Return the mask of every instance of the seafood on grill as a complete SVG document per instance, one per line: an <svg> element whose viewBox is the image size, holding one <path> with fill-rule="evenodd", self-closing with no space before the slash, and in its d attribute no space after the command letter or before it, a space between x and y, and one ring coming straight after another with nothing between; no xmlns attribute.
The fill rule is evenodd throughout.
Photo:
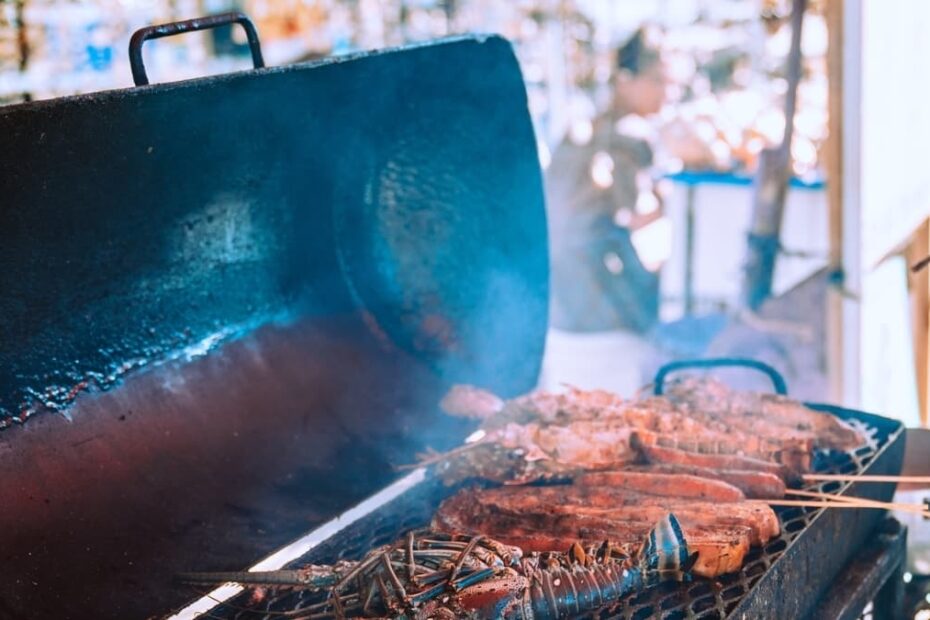
<svg viewBox="0 0 930 620"><path fill-rule="evenodd" d="M420 464L435 464L437 472L447 484L451 485L470 478L479 478L507 484L520 484L541 480L556 480L570 477L578 471L615 468L634 463L639 456L631 444L632 428L621 424L580 421L565 425L550 425L531 422L524 424L511 423L489 430L481 429L475 436L480 438L443 454L427 456Z"/></svg>
<svg viewBox="0 0 930 620"><path fill-rule="evenodd" d="M319 602L290 613L287 617L311 619L365 617L419 619L485 618L551 620L598 610L633 592L663 580L685 578L695 558L690 552L676 516L666 512L643 535L637 548L623 549L605 543L589 546L586 551L578 542L568 546L566 552L524 553L519 548L482 536L445 534L427 530L411 533L398 543L372 551L362 561L269 572L191 573L180 576L184 582L206 584L232 582L245 585L296 588L318 591L325 596Z"/></svg>
<svg viewBox="0 0 930 620"><path fill-rule="evenodd" d="M862 445L866 439L859 431L834 416L814 410L781 396L735 392L716 382L702 379L673 382L668 389L669 396L627 400L607 391L571 389L564 393L539 391L507 401L473 386L454 386L440 403L448 414L482 420L480 429L472 436L473 441L455 450L425 459L424 463L436 463L439 475L450 485L472 477L509 484L520 484L540 480L570 479L576 472L623 468L640 462L723 471L759 472L775 475L784 482L793 483L810 470L815 449L851 450Z"/></svg>
<svg viewBox="0 0 930 620"><path fill-rule="evenodd" d="M861 431L833 415L817 411L787 397L775 394L733 390L720 381L707 377L683 377L669 383L665 390L665 398L684 410L687 415L700 415L708 419L720 420L733 429L751 433L760 431L768 435L780 434L785 437L806 438L816 447L844 451L853 450L862 446L868 440Z"/></svg>
<svg viewBox="0 0 930 620"><path fill-rule="evenodd" d="M486 489L465 489L443 502L433 519L433 527L439 530L471 533L482 532L504 543L519 546L528 552L561 549L576 540L585 545L607 540L619 548L628 550L640 540L656 518L670 510L679 520L689 548L697 557L692 569L695 575L713 577L740 569L751 546L763 545L780 533L780 524L774 511L765 503L746 499L739 489L719 480L704 479L688 475L621 471L584 474L569 485L532 486L508 486Z"/></svg>

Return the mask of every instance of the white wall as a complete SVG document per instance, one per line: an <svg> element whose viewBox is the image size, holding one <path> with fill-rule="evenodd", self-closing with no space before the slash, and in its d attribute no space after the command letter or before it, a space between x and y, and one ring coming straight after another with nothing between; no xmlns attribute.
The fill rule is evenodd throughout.
<svg viewBox="0 0 930 620"><path fill-rule="evenodd" d="M917 422L917 398L909 306L906 291L906 266L900 258L881 263L882 259L905 243L918 224L930 214L930 170L924 150L930 139L930 112L926 109L930 90L925 59L930 55L930 3L923 0L847 0L844 4L843 95L843 264L850 296L843 303L843 342L844 360L842 376L844 402L912 423Z"/></svg>
<svg viewBox="0 0 930 620"><path fill-rule="evenodd" d="M701 307L709 301L734 307L738 305L747 246L746 239L751 214L752 186L718 184L701 184L695 188L694 265L694 294ZM810 258L782 256L777 259L774 286L775 294L784 292L826 264L828 241L826 193L823 189L807 189L793 188L789 191L783 223L783 244L788 250L805 252ZM677 183L666 205L666 211L672 222L673 238L673 251L670 259L663 268L661 286L663 298L670 301L663 307L664 319L673 320L683 315L683 305L680 300L684 290L687 187Z"/></svg>

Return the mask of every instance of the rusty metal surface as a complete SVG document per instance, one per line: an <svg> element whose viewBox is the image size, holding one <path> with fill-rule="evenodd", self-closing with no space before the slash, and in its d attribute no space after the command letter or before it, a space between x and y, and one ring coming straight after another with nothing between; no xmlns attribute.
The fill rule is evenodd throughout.
<svg viewBox="0 0 930 620"><path fill-rule="evenodd" d="M64 409L80 392L108 388L129 372L215 337L229 337L281 316L325 316L360 310L369 318L362 326L446 372L471 376L506 394L530 387L539 370L547 316L548 276L545 215L539 166L522 77L509 44L499 37L473 37L312 63L10 106L0 110L0 322L0 428L24 422L36 411Z"/></svg>

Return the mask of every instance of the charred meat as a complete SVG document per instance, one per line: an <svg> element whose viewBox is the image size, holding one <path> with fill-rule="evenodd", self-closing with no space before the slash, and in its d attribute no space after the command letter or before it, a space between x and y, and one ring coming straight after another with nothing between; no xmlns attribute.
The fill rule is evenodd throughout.
<svg viewBox="0 0 930 620"><path fill-rule="evenodd" d="M605 540L620 548L629 550L662 514L672 511L680 521L688 546L698 555L693 570L696 575L712 577L739 569L750 546L764 544L781 531L778 519L769 506L760 502L744 500L740 490L721 481L696 479L688 475L623 472L591 473L570 485L506 487L464 490L444 502L434 517L433 526L441 530L459 532L483 532L505 543L536 551L567 549L575 540L589 546ZM602 482L625 483L626 487L602 486Z"/></svg>

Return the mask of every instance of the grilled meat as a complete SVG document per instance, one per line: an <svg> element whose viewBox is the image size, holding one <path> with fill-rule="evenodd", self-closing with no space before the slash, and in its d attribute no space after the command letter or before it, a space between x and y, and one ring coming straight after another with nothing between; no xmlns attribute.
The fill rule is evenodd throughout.
<svg viewBox="0 0 930 620"><path fill-rule="evenodd" d="M785 482L778 476L772 473L746 470L718 469L685 465L659 463L655 464L633 466L624 471L631 471L647 473L682 474L708 479L723 481L741 490L746 497L751 499L780 498L784 496L786 489ZM597 472L583 475L586 476L597 476L602 473L608 477L614 472ZM609 477L603 479L605 484L610 484Z"/></svg>
<svg viewBox="0 0 930 620"><path fill-rule="evenodd" d="M448 412L480 419L482 432L476 443L438 457L440 474L449 482L478 477L505 484L501 488L463 490L442 504L433 521L436 528L452 532L481 533L530 551L563 551L577 541L588 546L604 541L630 553L652 525L671 512L678 518L690 549L698 553L694 574L711 577L739 569L751 545L764 545L781 531L778 518L766 503L747 498L778 499L811 468L814 451L823 448L847 450L861 446L867 438L840 420L782 397L734 392L713 381L693 380L672 383L668 396L629 401L607 391L571 389L563 394L537 392L508 401L497 400L474 388L455 388L442 404ZM554 486L515 486L538 480L572 482Z"/></svg>
<svg viewBox="0 0 930 620"><path fill-rule="evenodd" d="M471 515L463 519L449 511L440 511L433 520L434 527L448 531L481 532L529 552L542 552L557 549L565 550L577 543L588 549L599 546L606 541L612 547L624 553L633 553L650 526L646 520L620 521L580 514L569 519L543 514L517 515ZM750 546L750 531L744 526L716 525L712 527L681 523L682 530L690 551L698 554L691 571L697 576L714 577L740 569ZM668 513L664 511L649 510L653 514Z"/></svg>
<svg viewBox="0 0 930 620"><path fill-rule="evenodd" d="M739 470L754 471L772 474L787 482L793 482L797 477L797 473L793 472L783 465L751 457L725 454L704 454L654 445L650 445L639 440L639 436L634 434L633 444L649 464L663 464L700 467L718 470Z"/></svg>
<svg viewBox="0 0 930 620"><path fill-rule="evenodd" d="M853 450L864 444L866 439L860 432L835 416L823 412L819 412L781 395L738 391L734 391L721 382L710 378L690 378L681 379L671 383L665 392L666 399L690 413L699 413L706 419L719 420L732 428L748 433L763 433L767 436L791 438L808 438L818 447L840 450Z"/></svg>
<svg viewBox="0 0 930 620"><path fill-rule="evenodd" d="M471 386L455 386L441 404L451 414L481 419L483 435L477 443L431 460L441 463L440 474L449 484L470 478L481 478L515 485L536 480L568 479L580 471L622 469L642 460L651 464L771 473L790 483L810 469L813 451L818 447L841 448L857 447L865 441L858 431L839 420L784 398L734 392L708 380L674 383L669 398L659 397L630 401L605 391L571 389L563 394L540 391L507 401Z"/></svg>
<svg viewBox="0 0 930 620"><path fill-rule="evenodd" d="M635 462L640 455L631 447L630 437L633 429L626 425L604 423L596 420L585 420L566 425L546 425L533 422L523 424L509 423L487 430L480 440L434 458L438 464L437 471L447 484L454 484L472 477L510 484L519 484L536 480L568 479L578 471L617 468Z"/></svg>
<svg viewBox="0 0 930 620"><path fill-rule="evenodd" d="M685 497L667 497L627 492L614 488L576 486L510 487L495 489L463 491L444 502L434 518L434 527L447 531L480 532L527 550L565 550L575 539L590 544L605 540L622 549L631 549L656 520L671 511L678 517L691 550L699 553L693 571L698 575L713 576L739 569L751 544L762 544L778 533L778 522L768 506L754 502L713 503Z"/></svg>
<svg viewBox="0 0 930 620"><path fill-rule="evenodd" d="M671 497L680 497L727 502L733 502L745 499L745 495L739 488L720 480L688 474L622 470L585 473L575 478L575 484L584 487L599 487L618 488L624 490Z"/></svg>
<svg viewBox="0 0 930 620"><path fill-rule="evenodd" d="M725 432L710 430L691 435L664 434L645 429L636 429L634 440L644 444L709 455L728 455L743 456L761 460L780 463L788 470L798 472L810 471L813 444L807 439L794 440L788 439L780 440L746 436L738 432Z"/></svg>
<svg viewBox="0 0 930 620"><path fill-rule="evenodd" d="M694 575L711 578L739 570L750 548L750 543L747 528L739 526L716 526L712 528L682 524L681 525L689 550L697 555L691 571ZM597 547L607 541L609 545L625 553L629 553L637 547L636 540L643 538L646 526L637 521L626 528L620 528L614 523L606 523L601 529L588 525L576 528L563 528L556 533L531 529L511 531L501 531L501 535L511 544L519 546L528 552L552 549L563 549L576 542L589 550ZM579 517L579 521L584 521L585 517Z"/></svg>
<svg viewBox="0 0 930 620"><path fill-rule="evenodd" d="M464 496L486 507L492 507L500 513L527 514L534 512L568 516L584 514L626 521L635 520L652 508L673 511L683 523L698 523L708 525L716 523L739 524L752 528L754 543L764 543L780 532L777 517L768 505L753 501L737 501L727 502L715 499L709 501L687 496L670 496L638 492L609 486L589 486L576 483L571 485L561 485L541 487L506 487L465 492ZM655 521L651 516L647 520Z"/></svg>

